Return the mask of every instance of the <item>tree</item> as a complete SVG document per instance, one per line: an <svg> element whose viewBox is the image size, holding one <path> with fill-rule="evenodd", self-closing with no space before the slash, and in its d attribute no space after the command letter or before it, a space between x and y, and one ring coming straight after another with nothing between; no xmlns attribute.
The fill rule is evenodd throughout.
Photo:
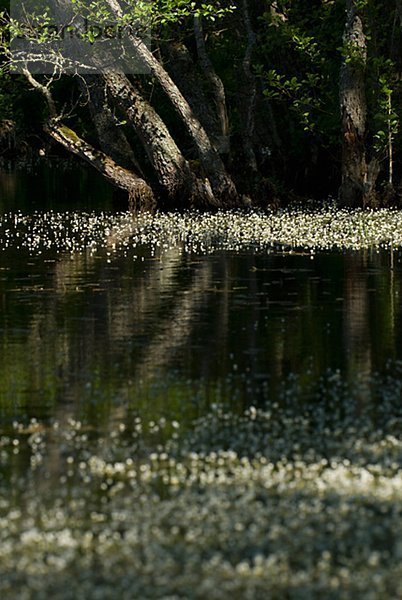
<svg viewBox="0 0 402 600"><path fill-rule="evenodd" d="M219 153L220 149L206 130L189 101L164 66L159 43L153 53L139 34L130 26L125 42L138 63L162 90L176 113L176 120L185 131L197 153L196 170L184 155L157 109L147 100L141 78L105 69L101 48L98 56L94 52L91 65L99 74L91 76L79 75L88 66L82 63L75 65L75 79L80 81L81 99L87 95L88 111L97 132L102 150L96 148L65 123L66 117L62 112L56 91L57 81L67 67L71 70L70 55L64 56L58 51L45 53L40 43L29 47L30 51L16 57L21 61L18 66L33 89L41 93L48 107L48 116L44 126L49 135L68 150L83 158L137 202L143 196L146 205L155 200L181 206L226 207L242 205L242 200ZM222 128L221 143L227 146L228 130L223 84L215 73L208 56L202 29L202 20L205 16L218 17L227 11L206 5L200 9L192 2L190 8L180 0L162 3L164 10L151 12L151 23L193 21L197 32L197 45L201 64L215 83L223 99L220 104L210 104L209 111ZM132 15L124 11L116 0L111 0L88 7L95 13L88 15L84 11L89 9L76 3L75 7L67 0L58 0L56 15L62 23L72 23L77 16L99 20L106 17L110 21L122 27ZM147 181L122 128L116 131L116 113L122 113L128 125L133 128L145 152L153 172ZM46 28L39 33L45 38L38 40L51 45L54 38L54 26L46 21ZM39 63L52 66L53 74L46 76L36 76L35 65ZM11 22L11 32L26 35L27 24ZM28 25L33 38L38 35L36 17L31 16ZM87 32L87 43L94 44L94 27ZM77 43L70 33L69 43L74 53Z"/></svg>
<svg viewBox="0 0 402 600"><path fill-rule="evenodd" d="M340 81L340 102L342 117L343 141L341 202L349 206L374 206L395 199L394 163L396 158L395 143L399 129L399 110L401 95L399 70L401 61L400 44L401 39L397 22L400 17L398 0L391 11L387 11L384 3L373 2L369 0L347 0L347 18L344 36L343 59Z"/></svg>
<svg viewBox="0 0 402 600"><path fill-rule="evenodd" d="M9 66L17 68L42 102L32 121L41 120L48 135L67 150L83 158L138 204L209 208L277 204L278 195L287 200L289 189L304 196L338 195L341 204L349 206L377 205L397 200L402 171L400 116L402 108L402 14L401 1L347 0L278 0L259 4L245 0L217 0L210 4L196 0L146 0L98 0L87 5L81 0L54 0L58 16L54 23L46 13L19 20L5 18L10 36L22 35L37 42L26 53L13 52ZM105 45L106 32L117 32L120 27L124 34L120 52ZM0 106L11 107L7 78L0 79ZM80 48L76 51L77 38L70 29L75 18L86 22L85 31L80 30ZM25 115L27 91L20 83L15 105ZM60 38L72 51L67 57L49 43ZM147 33L152 29L152 50L147 41ZM10 48L3 43L4 52L10 56ZM41 75L37 64L45 65Z"/></svg>
<svg viewBox="0 0 402 600"><path fill-rule="evenodd" d="M365 81L367 57L367 42L357 0L347 0L347 13L344 37L344 55L340 77L340 105L342 120L343 143L342 148L342 181L340 193L342 203L351 206L360 206L364 203L372 185L368 180L368 170L366 158L365 140L367 115Z"/></svg>

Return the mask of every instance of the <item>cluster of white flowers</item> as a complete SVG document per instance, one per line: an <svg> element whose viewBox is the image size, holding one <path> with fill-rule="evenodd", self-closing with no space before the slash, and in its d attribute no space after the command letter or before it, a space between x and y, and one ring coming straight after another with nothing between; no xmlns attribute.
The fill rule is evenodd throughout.
<svg viewBox="0 0 402 600"><path fill-rule="evenodd" d="M0 217L0 247L4 249L10 247L25 248L32 254L42 254L49 250L61 252L105 251L109 254L130 248L150 247L153 253L166 251L179 245L185 252L209 253L218 250L242 251L250 248L262 251L279 250L290 252L300 249L306 249L312 252L331 249L396 248L402 247L402 212L390 209L372 210L357 210L337 209L334 204L328 203L318 208L295 207L273 212L262 211L244 212L237 211L209 213L192 212L144 213L137 215L130 213L37 212L28 216L19 212L6 214Z"/></svg>
<svg viewBox="0 0 402 600"><path fill-rule="evenodd" d="M397 598L402 596L402 411L399 385L392 385L392 372L399 383L402 365L390 364L388 376L375 376L371 382L372 395L362 413L357 410L359 401L338 372L325 375L306 395L291 375L276 400L240 411L218 404L190 424L164 415L145 420L139 413L111 424L108 430L88 435L88 425L78 419L47 424L33 420L27 423L14 422L0 438L0 450L5 457L0 485L0 592L1 598L154 598L199 598L332 597Z"/></svg>

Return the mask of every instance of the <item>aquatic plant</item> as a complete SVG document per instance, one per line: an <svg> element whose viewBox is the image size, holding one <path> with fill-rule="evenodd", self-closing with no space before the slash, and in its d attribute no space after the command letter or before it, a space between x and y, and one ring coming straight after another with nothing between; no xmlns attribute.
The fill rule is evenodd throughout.
<svg viewBox="0 0 402 600"><path fill-rule="evenodd" d="M129 248L151 247L153 253L166 251L179 245L185 252L209 253L220 250L242 251L251 249L257 251L282 251L291 253L297 250L305 249L312 252L331 249L356 250L367 248L388 248L397 249L402 246L402 212L390 209L372 210L337 209L333 204L329 203L320 208L312 205L310 209L295 207L274 212L219 211L215 213L185 212L155 213L143 213L136 216L129 212L121 213L76 213L38 212L28 216L18 212L5 214L0 219L0 245L2 249L10 248L25 249L33 254L40 254L49 250L63 252L105 251L111 254Z"/></svg>
<svg viewBox="0 0 402 600"><path fill-rule="evenodd" d="M337 371L329 372L300 395L297 379L290 375L277 399L239 413L219 404L182 430L180 422L157 416L151 422L133 414L96 434L84 420L72 419L65 423L14 422L0 438L2 465L0 512L0 591L3 598L40 598L115 597L214 598L237 597L256 598L293 596L297 598L350 598L357 595L376 599L401 596L402 474L400 363L390 364L387 376L373 376L365 410L359 412L359 397Z"/></svg>

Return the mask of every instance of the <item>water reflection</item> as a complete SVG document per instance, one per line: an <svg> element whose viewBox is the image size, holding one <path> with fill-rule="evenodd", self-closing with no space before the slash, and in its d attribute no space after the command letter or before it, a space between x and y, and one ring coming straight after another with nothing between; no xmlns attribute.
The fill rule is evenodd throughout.
<svg viewBox="0 0 402 600"><path fill-rule="evenodd" d="M22 161L21 165L11 164L9 170L3 162L0 166L0 214L17 209L30 214L35 210L72 210L76 208L80 210L103 209L110 208L113 203L113 188L96 173L89 169L78 167L75 163L65 159L58 159L54 158L50 165L47 160Z"/></svg>
<svg viewBox="0 0 402 600"><path fill-rule="evenodd" d="M313 259L302 254L289 256L221 253L209 256L190 256L178 247L158 256L150 256L145 250L112 255L86 253L62 257L33 258L20 252L4 251L0 257L0 341L2 352L0 372L0 406L4 419L91 414L107 418L129 408L136 411L142 406L161 411L187 411L189 419L213 402L224 400L242 407L273 395L283 378L291 372L300 375L301 384L307 384L330 368L344 371L352 383L360 379L361 403L370 391L363 383L374 370L381 370L389 358L402 358L399 293L401 285L401 268L396 260L392 271L387 253L331 253L318 255Z"/></svg>

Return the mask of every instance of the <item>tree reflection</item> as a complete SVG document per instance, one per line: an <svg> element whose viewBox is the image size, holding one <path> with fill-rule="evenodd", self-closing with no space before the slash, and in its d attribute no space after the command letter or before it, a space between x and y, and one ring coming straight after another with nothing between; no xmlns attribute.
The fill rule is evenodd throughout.
<svg viewBox="0 0 402 600"><path fill-rule="evenodd" d="M370 393L369 377L372 370L372 352L368 287L368 263L366 253L351 254L345 266L345 290L344 323L343 332L348 375L352 382L358 373L359 379L359 397L362 409L365 401L369 399Z"/></svg>
<svg viewBox="0 0 402 600"><path fill-rule="evenodd" d="M136 405L156 384L161 389L159 402L189 381L195 381L204 389L220 389L224 400L238 396L243 404L258 401L264 383L269 383L271 396L289 373L299 375L300 384L306 386L328 369L344 369L350 381L368 380L373 370L381 369L389 358L400 358L402 351L399 330L401 308L398 302L401 279L398 263L390 271L388 255L363 253L322 255L313 261L303 256L217 254L209 256L190 256L178 246L156 256L143 252L107 255L84 253L78 255L25 261L5 252L0 259L7 269L1 282L2 302L0 332L3 360L0 369L1 410L3 414L54 415L60 411L65 415L87 410L106 415L119 407ZM370 391L367 386L361 388L361 402Z"/></svg>

